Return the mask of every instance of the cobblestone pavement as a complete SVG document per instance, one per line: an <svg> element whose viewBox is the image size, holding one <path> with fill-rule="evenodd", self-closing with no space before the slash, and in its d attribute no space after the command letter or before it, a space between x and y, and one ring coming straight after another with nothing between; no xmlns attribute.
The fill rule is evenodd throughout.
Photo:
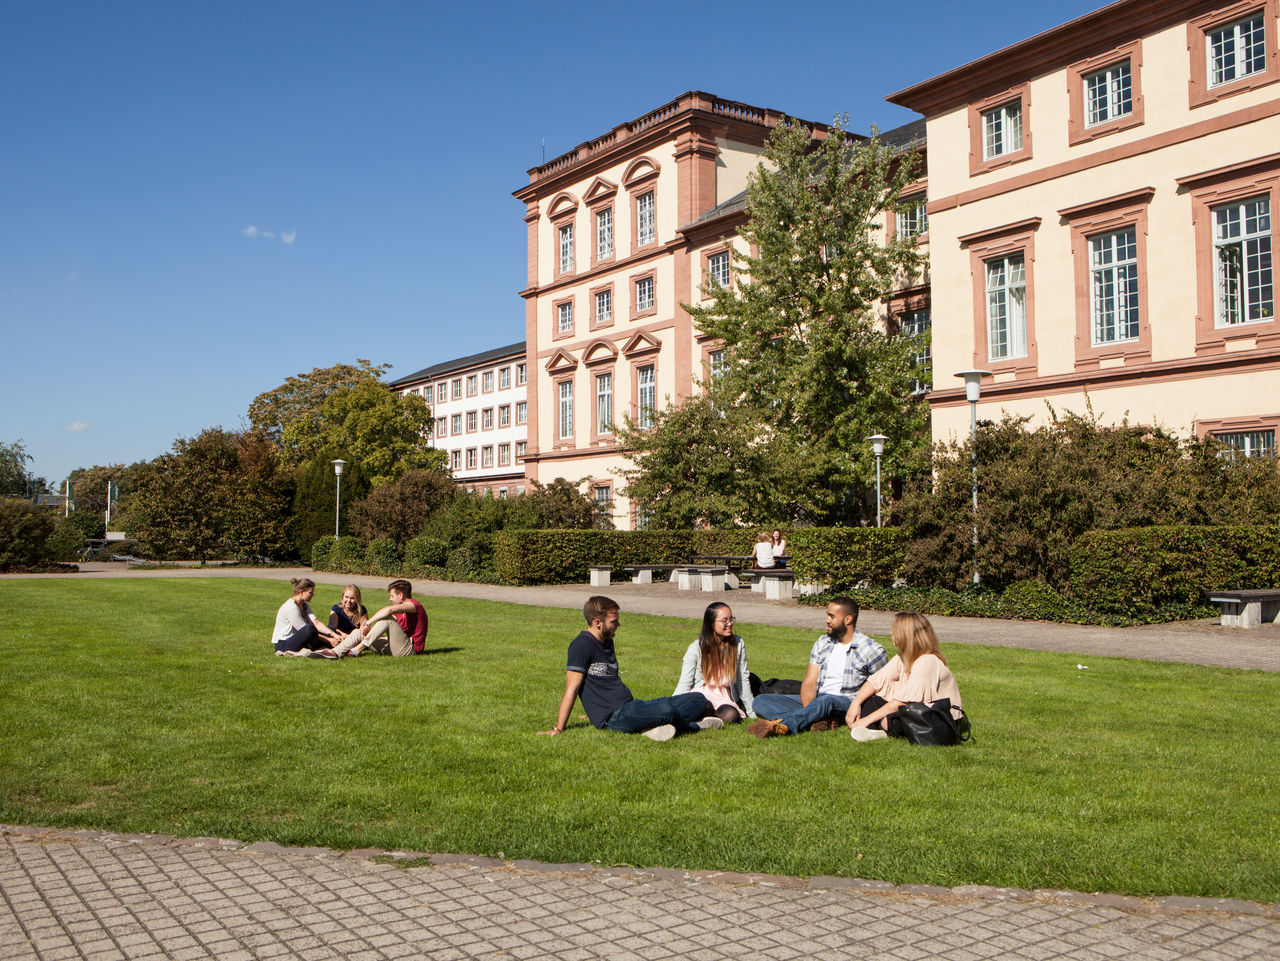
<svg viewBox="0 0 1280 961"><path fill-rule="evenodd" d="M1056 959L1158 961L1280 958L1280 905L1169 898L1153 902L1115 896L970 888L899 887L873 882L528 863L452 856L380 858L373 852L336 852L228 842L3 826L0 836L0 959L91 960L320 959L559 959L563 961L753 958L768 961L798 959Z"/></svg>
<svg viewBox="0 0 1280 961"><path fill-rule="evenodd" d="M930 616L944 646L951 643L974 643L1025 649L1060 651L1091 656L1123 657L1280 672L1280 623L1247 630L1220 627L1216 619L1125 628L1110 628L1042 622ZM605 592L619 601L625 615L630 612L699 619L711 599L722 599L733 605L741 634L748 638L751 624L781 625L812 629L816 635L825 629L821 610L791 601L772 602L747 589L708 594L698 591L679 592L673 584L634 585L625 581L600 590L584 585L516 587L420 580L415 585L416 597L451 596L496 600L529 605L579 609L590 594ZM385 589L388 578L317 573L307 568L285 569L226 568L131 571L119 564L85 565L80 575L0 575L0 582L11 577L250 577L280 580L287 588L288 578L306 576L324 584L358 583L362 589ZM867 611L859 618L859 628L869 634L888 635L892 613Z"/></svg>

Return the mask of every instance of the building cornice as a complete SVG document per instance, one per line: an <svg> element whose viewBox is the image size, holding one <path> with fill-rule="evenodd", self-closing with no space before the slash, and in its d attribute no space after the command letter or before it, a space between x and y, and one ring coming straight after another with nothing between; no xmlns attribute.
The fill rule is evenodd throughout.
<svg viewBox="0 0 1280 961"><path fill-rule="evenodd" d="M1187 20L1202 13L1222 6L1222 0L1119 0L1100 9L887 96L886 101L914 110L928 118L1003 90L1015 84L1031 80L1099 52Z"/></svg>

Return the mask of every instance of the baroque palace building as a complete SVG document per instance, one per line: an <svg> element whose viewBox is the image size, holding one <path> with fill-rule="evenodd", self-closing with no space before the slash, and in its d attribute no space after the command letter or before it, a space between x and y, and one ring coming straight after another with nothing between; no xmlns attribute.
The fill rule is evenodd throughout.
<svg viewBox="0 0 1280 961"><path fill-rule="evenodd" d="M619 471L630 464L619 452L612 426L626 414L643 427L667 402L678 403L717 369L720 345L701 336L683 305L701 303L710 284L733 285L729 246L742 243L735 233L745 221L745 187L769 134L783 114L694 91L528 171L530 183L513 195L525 204L528 235L528 279L524 291L530 381L527 476L545 483L557 477L589 482L597 499L611 504L615 526L629 528L645 524L620 492ZM928 326L927 287L917 286L893 301L895 320L914 330ZM923 231L924 212L917 205L887 228ZM923 124L904 128L903 139L919 138ZM827 128L813 124L821 137Z"/></svg>
<svg viewBox="0 0 1280 961"><path fill-rule="evenodd" d="M925 115L928 141L928 213L935 324L932 345L936 389L930 396L934 440L968 436L969 412L955 371L986 369L978 416L995 419L1007 412L1043 422L1053 410L1092 411L1102 423L1158 424L1181 433L1216 434L1247 454L1273 453L1280 416L1280 330L1274 310L1271 213L1280 181L1280 105L1277 0L1120 0L1092 13L892 95L887 99Z"/></svg>

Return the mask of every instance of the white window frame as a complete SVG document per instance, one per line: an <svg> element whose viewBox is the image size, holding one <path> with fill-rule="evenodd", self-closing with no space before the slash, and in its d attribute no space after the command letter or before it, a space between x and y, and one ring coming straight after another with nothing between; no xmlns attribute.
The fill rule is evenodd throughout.
<svg viewBox="0 0 1280 961"><path fill-rule="evenodd" d="M478 395L478 380L477 375L473 374L466 377L466 396L470 397Z"/></svg>
<svg viewBox="0 0 1280 961"><path fill-rule="evenodd" d="M896 232L900 239L909 240L927 232L927 215L925 207L925 198L921 194L901 199L900 206L895 210Z"/></svg>
<svg viewBox="0 0 1280 961"><path fill-rule="evenodd" d="M914 309L906 310L899 316L898 325L900 334L912 338L920 338L931 330L931 309L928 305ZM932 377L931 342L927 340L919 346L913 356L915 367L920 371L921 377L913 380L912 393L916 395L927 393L932 387Z"/></svg>
<svg viewBox="0 0 1280 961"><path fill-rule="evenodd" d="M483 373L482 378L482 391L486 393L493 392L494 388L494 371L488 370Z"/></svg>
<svg viewBox="0 0 1280 961"><path fill-rule="evenodd" d="M510 443L503 443L498 446L498 466L503 467L510 465L511 451L511 447Z"/></svg>
<svg viewBox="0 0 1280 961"><path fill-rule="evenodd" d="M462 452L460 449L450 450L450 463L452 471L457 471L461 470L462 459Z"/></svg>
<svg viewBox="0 0 1280 961"><path fill-rule="evenodd" d="M448 383L442 381L437 386L437 403L443 403L448 401Z"/></svg>
<svg viewBox="0 0 1280 961"><path fill-rule="evenodd" d="M493 445L486 445L481 450L481 467L484 468L492 469L494 465L494 449Z"/></svg>
<svg viewBox="0 0 1280 961"><path fill-rule="evenodd" d="M574 248L573 223L559 225L558 230L559 260L559 273L564 274L573 272L574 264Z"/></svg>
<svg viewBox="0 0 1280 961"><path fill-rule="evenodd" d="M1276 432L1274 428L1245 431L1233 431L1213 432L1213 437L1230 448L1232 456L1255 457L1276 457Z"/></svg>
<svg viewBox="0 0 1280 961"><path fill-rule="evenodd" d="M449 432L448 429L448 417L438 417L436 420L436 434L437 438L447 437Z"/></svg>
<svg viewBox="0 0 1280 961"><path fill-rule="evenodd" d="M1274 321L1274 285L1270 212L1270 195L1262 194L1212 207L1214 247L1215 324L1218 328L1230 328L1250 323Z"/></svg>
<svg viewBox="0 0 1280 961"><path fill-rule="evenodd" d="M511 369L509 366L498 369L498 390L510 389L511 383Z"/></svg>
<svg viewBox="0 0 1280 961"><path fill-rule="evenodd" d="M1026 271L1025 254L1020 251L984 260L989 361L995 362L1027 357Z"/></svg>
<svg viewBox="0 0 1280 961"><path fill-rule="evenodd" d="M708 256L708 270L712 283L721 288L727 288L730 284L731 275L730 266L730 252L724 249Z"/></svg>
<svg viewBox="0 0 1280 961"><path fill-rule="evenodd" d="M473 470L477 468L477 447L466 448L466 469Z"/></svg>
<svg viewBox="0 0 1280 961"><path fill-rule="evenodd" d="M1082 79L1084 106L1084 120L1086 129L1131 115L1133 111L1133 93L1131 61L1125 59L1085 75Z"/></svg>
<svg viewBox="0 0 1280 961"><path fill-rule="evenodd" d="M466 413L466 432L471 433L476 432L478 420L477 419L477 411L473 410Z"/></svg>
<svg viewBox="0 0 1280 961"><path fill-rule="evenodd" d="M1097 347L1138 341L1140 334L1140 318L1137 231L1136 226L1130 225L1118 230L1089 237L1090 291L1090 310L1092 346Z"/></svg>
<svg viewBox="0 0 1280 961"><path fill-rule="evenodd" d="M597 261L603 261L613 256L613 209L609 207L596 211L596 229Z"/></svg>
<svg viewBox="0 0 1280 961"><path fill-rule="evenodd" d="M574 411L573 380L561 381L558 388L559 415L558 422L559 431L558 435L561 440L570 441L574 438Z"/></svg>
<svg viewBox="0 0 1280 961"><path fill-rule="evenodd" d="M516 421L517 425L523 425L527 423L527 401L519 401L516 405Z"/></svg>
<svg viewBox="0 0 1280 961"><path fill-rule="evenodd" d="M527 364L522 362L516 365L516 383L518 387L527 383Z"/></svg>
<svg viewBox="0 0 1280 961"><path fill-rule="evenodd" d="M574 328L573 323L573 306L572 301L568 301L557 306L557 332L561 334L572 333Z"/></svg>
<svg viewBox="0 0 1280 961"><path fill-rule="evenodd" d="M637 217L637 246L643 246L653 243L656 237L656 196L655 191L649 190L637 197L636 205Z"/></svg>
<svg viewBox="0 0 1280 961"><path fill-rule="evenodd" d="M452 380L452 397L454 400L461 399L463 395L462 378L456 378Z"/></svg>
<svg viewBox="0 0 1280 961"><path fill-rule="evenodd" d="M481 414L481 423L482 429L489 430L493 429L494 423L494 412L493 408L484 408Z"/></svg>
<svg viewBox="0 0 1280 961"><path fill-rule="evenodd" d="M518 459L527 456L527 441L517 441L515 444L515 455ZM518 493L523 493L523 488L520 488Z"/></svg>
<svg viewBox="0 0 1280 961"><path fill-rule="evenodd" d="M451 433L456 436L462 433L462 427L463 421L461 413L456 413L451 416Z"/></svg>
<svg viewBox="0 0 1280 961"><path fill-rule="evenodd" d="M721 348L709 352L707 356L708 370L710 379L714 381L724 376L726 368L725 359L725 351Z"/></svg>
<svg viewBox="0 0 1280 961"><path fill-rule="evenodd" d="M643 429L653 428L655 422L656 396L656 370L655 365L649 364L637 368L637 418L638 426Z"/></svg>
<svg viewBox="0 0 1280 961"><path fill-rule="evenodd" d="M595 296L595 324L602 325L612 321L612 289L596 291Z"/></svg>
<svg viewBox="0 0 1280 961"><path fill-rule="evenodd" d="M984 160L991 160L1023 150L1024 137L1023 124L1023 107L1021 97L982 112L982 136Z"/></svg>
<svg viewBox="0 0 1280 961"><path fill-rule="evenodd" d="M498 428L505 428L510 426L511 409L509 404L505 404L498 407Z"/></svg>
<svg viewBox="0 0 1280 961"><path fill-rule="evenodd" d="M635 283L636 311L640 312L655 309L655 277L649 276L638 279Z"/></svg>
<svg viewBox="0 0 1280 961"><path fill-rule="evenodd" d="M596 434L612 434L613 418L613 376L611 372L596 374Z"/></svg>
<svg viewBox="0 0 1280 961"><path fill-rule="evenodd" d="M1206 52L1207 86L1212 89L1266 71L1266 11L1259 10L1247 17L1207 30L1205 34Z"/></svg>

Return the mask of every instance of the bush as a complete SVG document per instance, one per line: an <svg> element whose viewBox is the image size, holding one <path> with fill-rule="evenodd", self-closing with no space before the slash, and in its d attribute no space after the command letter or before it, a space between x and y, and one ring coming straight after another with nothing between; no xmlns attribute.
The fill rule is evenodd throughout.
<svg viewBox="0 0 1280 961"><path fill-rule="evenodd" d="M82 540L91 539L100 539L105 537L106 528L104 516L93 511L77 510L70 513L66 518L66 522L72 525L79 532Z"/></svg>
<svg viewBox="0 0 1280 961"><path fill-rule="evenodd" d="M850 588L865 582L872 585L890 585L898 577L905 560L905 549L910 537L909 532L900 528L837 528L804 528L793 531L788 541L789 565L799 579L832 585L833 589Z"/></svg>
<svg viewBox="0 0 1280 961"><path fill-rule="evenodd" d="M334 539L330 536L322 536L313 543L310 553L311 566L315 571L328 570L330 565L330 558L334 544Z"/></svg>
<svg viewBox="0 0 1280 961"><path fill-rule="evenodd" d="M476 572L476 557L468 547L461 547L450 551L447 559L446 572L454 578L461 578Z"/></svg>
<svg viewBox="0 0 1280 961"><path fill-rule="evenodd" d="M369 574L393 574L399 572L401 565L401 557L395 542L388 538L377 538L370 542L365 554L365 565Z"/></svg>
<svg viewBox="0 0 1280 961"><path fill-rule="evenodd" d="M406 568L412 571L424 571L430 567L443 567L446 561L449 550L447 542L440 538L426 535L419 535L408 542L405 548L404 563Z"/></svg>
<svg viewBox="0 0 1280 961"><path fill-rule="evenodd" d="M1205 591L1280 587L1280 525L1263 527L1150 527L1138 529L1090 532L1081 536L1072 548L1071 591L1083 602L1108 613L1148 616L1152 610L1177 605L1205 611Z"/></svg>
<svg viewBox="0 0 1280 961"><path fill-rule="evenodd" d="M362 573L365 568L365 560L366 548L358 538L351 536L342 536L334 541L326 568L331 571L345 573Z"/></svg>
<svg viewBox="0 0 1280 961"><path fill-rule="evenodd" d="M80 525L73 522L68 518L58 518L47 542L47 550L52 560L62 562L74 561L79 557L86 543L86 538Z"/></svg>
<svg viewBox="0 0 1280 961"><path fill-rule="evenodd" d="M0 570L15 568L40 568L54 561L50 539L53 535L56 522L54 516L21 499L4 497L0 502Z"/></svg>
<svg viewBox="0 0 1280 961"><path fill-rule="evenodd" d="M372 539L387 538L393 540L398 547L403 545L422 529L427 519L458 496L458 490L451 477L443 471L427 470L416 470L407 472L392 482L373 489L363 499L353 502L347 517L351 529L361 537Z"/></svg>

